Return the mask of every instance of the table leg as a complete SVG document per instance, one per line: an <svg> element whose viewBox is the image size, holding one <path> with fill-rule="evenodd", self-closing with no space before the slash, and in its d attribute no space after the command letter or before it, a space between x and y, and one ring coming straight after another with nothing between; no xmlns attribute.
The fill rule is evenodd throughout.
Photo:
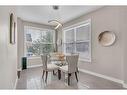
<svg viewBox="0 0 127 95"><path fill-rule="evenodd" d="M60 81L61 77L61 70L58 70L58 78Z"/></svg>

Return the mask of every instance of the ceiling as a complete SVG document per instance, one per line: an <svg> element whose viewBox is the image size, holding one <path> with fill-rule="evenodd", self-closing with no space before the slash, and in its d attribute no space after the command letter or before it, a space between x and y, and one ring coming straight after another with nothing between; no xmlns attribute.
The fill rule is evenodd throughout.
<svg viewBox="0 0 127 95"><path fill-rule="evenodd" d="M17 13L18 17L19 17L24 20L32 22L34 22L42 24L51 25L51 24L47 22L50 20L57 20L62 23L62 24L78 17L82 15L86 14L102 7L103 6L59 6L59 9L58 10L54 10L53 7L54 6L19 6L15 9L17 9Z"/></svg>

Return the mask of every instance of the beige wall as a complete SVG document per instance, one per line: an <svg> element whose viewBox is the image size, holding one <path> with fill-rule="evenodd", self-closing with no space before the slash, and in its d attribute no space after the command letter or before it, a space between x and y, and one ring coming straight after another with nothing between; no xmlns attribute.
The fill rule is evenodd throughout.
<svg viewBox="0 0 127 95"><path fill-rule="evenodd" d="M42 64L42 62L41 57L37 56L39 57L33 57L27 58L27 66L28 68L32 67L41 66Z"/></svg>
<svg viewBox="0 0 127 95"><path fill-rule="evenodd" d="M17 34L18 38L17 40L18 40L17 46L18 48L18 53L17 51L18 55L17 53L18 57L17 55L18 59L18 66L17 64L18 69L22 70L21 69L21 64L22 60L21 59L24 55L24 30L23 21L19 18L17 18L17 26L18 36Z"/></svg>
<svg viewBox="0 0 127 95"><path fill-rule="evenodd" d="M124 82L126 85L127 83L127 6L124 11L123 9L123 14L122 15L124 16L122 21L123 21L124 24L122 29L121 30L125 32L122 34L123 40L123 44L122 42L123 46L123 52L124 56L123 61L124 65L123 63L124 70L123 68Z"/></svg>
<svg viewBox="0 0 127 95"><path fill-rule="evenodd" d="M62 30L63 32L62 28L58 28L57 31L58 35L57 33L58 36L57 41L58 46L57 44L58 48L58 52L62 52L63 48L62 49L62 45L60 45L60 40L62 40Z"/></svg>
<svg viewBox="0 0 127 95"><path fill-rule="evenodd" d="M27 21L23 21L23 24L26 25L35 27L47 29L55 29L53 27L48 25L36 23Z"/></svg>
<svg viewBox="0 0 127 95"><path fill-rule="evenodd" d="M10 22L8 21L10 21L9 16L11 12L15 13L15 9L12 7L0 7L0 89L10 89L14 88L15 83L17 75L16 72L17 74L16 70L17 72L17 35L16 37L16 44L12 45L11 43L10 45L9 38L10 40L9 35L9 28L10 30L9 26ZM15 16L16 17L16 13ZM16 22L16 18L15 19ZM17 34L17 30L16 33Z"/></svg>
<svg viewBox="0 0 127 95"><path fill-rule="evenodd" d="M122 21L125 19L126 19L124 15L125 13L124 11L126 7L121 7L123 6L118 7L116 6L112 7L108 6L109 7L104 7L98 10L83 16L74 20L68 22L64 24L64 28L82 21L84 21L88 19L91 19L92 33L92 61L91 63L85 62L79 62L79 68L82 69L88 70L94 72L112 77L123 80L123 54L122 33L126 32L124 27L124 30L122 26L126 24ZM98 42L98 37L99 33L104 31L106 30L111 31L115 33L117 38L116 37L116 42L112 46L106 47L101 46Z"/></svg>

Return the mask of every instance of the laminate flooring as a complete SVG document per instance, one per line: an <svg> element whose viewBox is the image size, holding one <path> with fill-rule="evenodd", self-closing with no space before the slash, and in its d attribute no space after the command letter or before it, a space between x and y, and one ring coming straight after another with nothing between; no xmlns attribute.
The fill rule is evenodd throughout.
<svg viewBox="0 0 127 95"><path fill-rule="evenodd" d="M44 82L44 79L42 79L42 67L37 67L35 68L29 68L22 71L21 74L20 79L18 79L18 81L16 89L57 89L55 90L60 89L124 89L121 84L111 81L95 76L81 72L78 73L79 82L78 80L78 83L73 75L72 81L73 81L71 85L69 87L67 84L67 80L65 76L65 79L59 80L58 79L57 75L54 76L51 71L48 75L47 83Z"/></svg>

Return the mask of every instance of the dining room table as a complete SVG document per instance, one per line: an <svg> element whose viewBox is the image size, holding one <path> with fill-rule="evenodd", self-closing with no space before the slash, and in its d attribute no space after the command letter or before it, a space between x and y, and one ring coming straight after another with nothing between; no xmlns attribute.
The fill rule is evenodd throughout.
<svg viewBox="0 0 127 95"><path fill-rule="evenodd" d="M49 59L51 63L56 65L60 67L63 66L67 65L66 60L66 54L65 53L57 52L56 53L52 53L50 54L50 58ZM60 81L61 77L61 71L62 70L58 69L58 78Z"/></svg>
<svg viewBox="0 0 127 95"><path fill-rule="evenodd" d="M74 53L68 53L58 52L54 52L56 53L52 53L50 54L50 58L49 58L51 63L56 65L60 67L67 65L69 64L66 62L66 56L69 55L76 54ZM60 81L61 77L61 71L62 70L58 69L58 78Z"/></svg>

